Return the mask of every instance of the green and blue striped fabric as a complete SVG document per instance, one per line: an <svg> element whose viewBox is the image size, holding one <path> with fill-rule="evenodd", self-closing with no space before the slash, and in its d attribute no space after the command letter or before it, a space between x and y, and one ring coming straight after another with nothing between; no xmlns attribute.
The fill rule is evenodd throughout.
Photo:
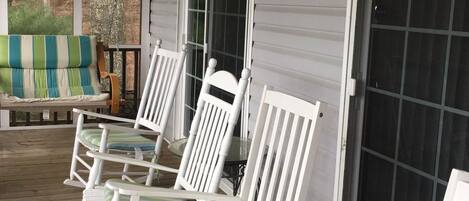
<svg viewBox="0 0 469 201"><path fill-rule="evenodd" d="M0 35L0 93L4 93L21 98L56 98L83 95L96 95L100 94L100 86L97 74L96 44L96 40L94 36L77 36L55 35Z"/></svg>
<svg viewBox="0 0 469 201"><path fill-rule="evenodd" d="M137 148L141 149L143 151L149 151L154 150L156 141L144 137L140 135L131 135L125 132L111 131L108 138L108 143L107 148L110 149L120 150L133 151ZM81 131L80 136L80 141L90 146L97 148L99 147L103 129L85 129Z"/></svg>

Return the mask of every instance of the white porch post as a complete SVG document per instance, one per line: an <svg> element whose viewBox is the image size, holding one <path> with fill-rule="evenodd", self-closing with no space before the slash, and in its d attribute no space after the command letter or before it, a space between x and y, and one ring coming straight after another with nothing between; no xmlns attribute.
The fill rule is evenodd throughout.
<svg viewBox="0 0 469 201"><path fill-rule="evenodd" d="M83 16L83 11L82 6L83 8L83 4L82 0L74 0L73 3L73 35L80 35L82 34ZM72 118L73 124L74 125L76 125L77 124L78 114L74 113L73 114Z"/></svg>
<svg viewBox="0 0 469 201"><path fill-rule="evenodd" d="M73 3L74 1L73 7L74 5L73 12L73 34L76 35L81 35L82 33L82 19L83 13L82 4L82 0L74 0Z"/></svg>
<svg viewBox="0 0 469 201"><path fill-rule="evenodd" d="M0 34L8 34L8 1L6 0L1 0L0 3Z"/></svg>
<svg viewBox="0 0 469 201"><path fill-rule="evenodd" d="M6 0L1 0L0 3L0 34L8 34L8 1ZM0 110L0 128L8 128L9 126L9 111L7 110Z"/></svg>

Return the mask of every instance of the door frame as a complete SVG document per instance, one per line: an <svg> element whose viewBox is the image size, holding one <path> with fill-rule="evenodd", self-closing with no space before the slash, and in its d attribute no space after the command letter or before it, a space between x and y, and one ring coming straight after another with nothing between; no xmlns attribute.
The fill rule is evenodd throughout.
<svg viewBox="0 0 469 201"><path fill-rule="evenodd" d="M368 58L369 40L371 16L371 10L372 0L358 1L360 0L347 0L346 22L344 44L342 81L340 101L338 137L337 144L336 169L334 191L334 201L356 201L358 197L359 174L360 162L360 149L364 116L365 93Z"/></svg>
<svg viewBox="0 0 469 201"><path fill-rule="evenodd" d="M185 124L186 114L185 109L186 111L186 84L187 62L186 60L182 70L180 85L179 96L176 101L178 104L175 106L179 109L178 116L180 117L177 121L176 127L178 132L175 133L174 138L175 140L185 138L184 132L187 130ZM181 41L188 46L189 46L188 42L188 37L189 37L188 33L189 15L189 0L185 0L180 5L182 24L183 22L181 34ZM205 0L204 23L204 29L207 25L207 0ZM207 62L205 58L207 51L206 45L204 45L204 52L203 65L204 67ZM206 44L207 37L205 29L204 31L204 39L203 43ZM189 55L189 47L187 49Z"/></svg>

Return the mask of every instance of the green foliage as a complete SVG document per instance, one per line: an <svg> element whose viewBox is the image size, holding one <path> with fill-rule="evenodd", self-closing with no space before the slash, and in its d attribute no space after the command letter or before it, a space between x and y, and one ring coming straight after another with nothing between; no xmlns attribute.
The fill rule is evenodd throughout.
<svg viewBox="0 0 469 201"><path fill-rule="evenodd" d="M42 1L32 0L23 0L18 4L13 6L9 6L8 16L9 30L9 34L25 34L48 35L66 35L73 34L73 16L54 16L50 8L44 5Z"/></svg>

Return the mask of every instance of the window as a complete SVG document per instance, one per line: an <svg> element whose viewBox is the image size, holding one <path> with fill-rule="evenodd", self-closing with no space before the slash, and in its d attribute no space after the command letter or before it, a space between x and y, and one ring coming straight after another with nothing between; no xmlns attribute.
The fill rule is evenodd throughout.
<svg viewBox="0 0 469 201"><path fill-rule="evenodd" d="M190 123L195 113L195 110L205 70L209 58L214 58L218 60L217 70L226 70L233 74L239 79L244 65L245 38L246 10L247 0L188 0L187 25L187 41L189 48L189 53L187 58L186 75L185 77L186 81L185 120L185 135L190 127ZM233 99L233 95L214 90L212 93L225 100L230 101ZM240 125L241 121L238 121L237 127L234 132L234 135L240 136Z"/></svg>
<svg viewBox="0 0 469 201"><path fill-rule="evenodd" d="M184 126L185 130L184 134L187 135L190 128L190 123L192 120L196 110L196 106L200 89L202 85L202 81L206 66L206 56L204 51L206 26L205 27L206 5L205 0L189 0L187 16L187 43L189 50L186 60L187 62L185 80L186 78L186 87L185 98L186 96L184 111L185 121Z"/></svg>

